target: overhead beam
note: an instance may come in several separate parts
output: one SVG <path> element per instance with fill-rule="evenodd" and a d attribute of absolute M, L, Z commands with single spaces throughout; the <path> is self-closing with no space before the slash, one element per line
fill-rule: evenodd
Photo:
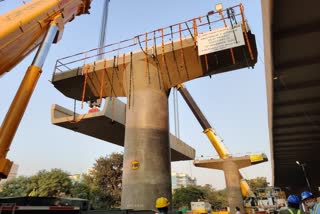
<path fill-rule="evenodd" d="M 311 146 L 312 144 L 316 144 L 320 142 L 320 140 L 308 140 L 306 141 L 290 141 L 282 143 L 276 142 L 277 146 L 277 148 L 286 147 L 298 147 L 302 145 L 303 146 Z"/>
<path fill-rule="evenodd" d="M 304 150 L 299 153 L 299 156 L 297 156 L 297 153 L 293 151 L 280 151 L 274 152 L 274 160 L 276 163 L 280 163 L 281 161 L 285 161 L 290 160 L 294 163 L 298 160 L 302 162 L 309 161 L 320 161 L 320 159 L 318 158 L 310 159 L 310 151 L 306 150 Z"/>
<path fill-rule="evenodd" d="M 304 112 L 291 113 L 279 114 L 274 114 L 273 117 L 274 120 L 285 119 L 295 118 L 300 117 L 311 117 L 311 118 L 313 117 L 320 116 L 320 111 L 308 111 Z"/>
<path fill-rule="evenodd" d="M 274 151 L 275 153 L 279 151 L 283 151 L 287 152 L 288 151 L 292 151 L 297 152 L 297 149 L 299 149 L 299 152 L 304 151 L 309 151 L 313 149 L 311 147 L 307 147 L 304 145 L 300 145 L 302 146 L 288 147 L 278 147 L 274 148 Z M 300 148 L 297 148 L 298 147 Z"/>
<path fill-rule="evenodd" d="M 309 135 L 315 136 L 314 135 L 318 136 L 319 135 L 320 137 L 320 133 L 316 133 L 313 131 L 307 130 L 303 130 L 301 131 L 296 132 L 292 132 L 284 133 L 274 134 L 274 138 L 276 138 L 284 136 L 284 137 L 289 136 L 291 137 L 292 136 Z"/>
<path fill-rule="evenodd" d="M 316 121 L 311 122 L 310 120 L 310 122 L 306 122 L 294 123 L 288 124 L 278 125 L 274 125 L 273 128 L 274 129 L 292 128 L 298 127 L 302 127 L 306 129 L 308 127 L 312 126 L 319 127 L 319 123 L 318 125 Z"/>
<path fill-rule="evenodd" d="M 318 54 L 317 56 L 301 58 L 300 59 L 296 59 L 283 62 L 275 64 L 274 67 L 276 75 L 279 69 L 281 73 L 281 70 L 287 69 L 300 67 L 313 64 L 318 64 L 320 60 L 320 56 Z M 303 70 L 300 71 L 303 72 Z"/>
<path fill-rule="evenodd" d="M 292 27 L 281 29 L 278 31 L 274 31 L 273 34 L 273 38 L 274 40 L 278 40 L 285 39 L 285 38 L 299 36 L 315 32 L 319 32 L 320 30 L 320 20 L 314 20 L 314 21 L 306 23 Z"/>
<path fill-rule="evenodd" d="M 312 80 L 308 81 L 302 81 L 297 83 L 291 84 L 285 84 L 285 85 L 281 83 L 275 84 L 274 85 L 274 89 L 278 92 L 287 91 L 285 92 L 289 91 L 303 89 L 315 87 L 320 87 L 320 80 Z"/>
<path fill-rule="evenodd" d="M 282 143 L 285 142 L 296 142 L 301 141 L 305 142 L 312 141 L 320 141 L 320 137 L 313 136 L 310 136 L 306 137 L 301 137 L 289 139 L 278 139 L 278 141 L 275 137 L 274 140 L 275 141 L 277 142 L 277 146 L 279 146 L 279 143 L 282 142 Z"/>
<path fill-rule="evenodd" d="M 287 106 L 300 105 L 311 104 L 320 103 L 320 97 L 313 97 L 311 98 L 299 99 L 287 101 L 280 102 L 280 101 L 274 103 L 275 106 L 280 107 Z"/>

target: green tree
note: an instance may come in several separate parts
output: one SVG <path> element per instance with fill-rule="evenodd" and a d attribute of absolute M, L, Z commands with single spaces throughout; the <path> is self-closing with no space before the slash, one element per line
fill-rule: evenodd
<path fill-rule="evenodd" d="M 31 181 L 30 188 L 32 188 L 33 192 L 33 196 L 48 197 L 62 197 L 67 195 L 71 193 L 70 192 L 72 185 L 71 179 L 69 177 L 68 173 L 63 171 L 60 169 L 53 169 L 49 172 L 45 170 L 40 171 L 35 175 L 30 177 Z"/>
<path fill-rule="evenodd" d="M 267 178 L 265 177 L 255 177 L 257 178 L 247 180 L 247 182 L 250 188 L 253 192 L 256 192 L 257 188 L 264 188 L 268 186 Z"/>
<path fill-rule="evenodd" d="M 227 195 L 227 189 L 225 189 L 217 191 L 217 201 L 214 203 L 211 204 L 217 209 L 224 208 L 228 206 Z"/>
<path fill-rule="evenodd" d="M 17 178 L 15 178 L 2 184 L 1 187 L 2 190 L 0 194 L 1 197 L 22 197 L 27 196 L 32 189 L 30 189 L 30 184 L 31 182 L 29 178 L 24 176 L 20 176 Z"/>
<path fill-rule="evenodd" d="M 211 185 L 207 184 L 201 188 L 204 191 L 205 195 L 205 200 L 209 202 L 212 206 L 214 209 L 218 209 L 223 208 L 228 206 L 227 197 L 227 193 L 226 189 L 220 190 L 215 190 Z"/>
<path fill-rule="evenodd" d="M 205 198 L 206 193 L 201 187 L 193 185 L 188 185 L 187 187 L 183 187 L 175 190 L 173 194 L 173 205 L 174 207 L 179 209 L 187 207 L 190 209 L 191 209 L 191 207 L 190 203 L 193 201 L 204 200 Z"/>
<path fill-rule="evenodd" d="M 106 208 L 119 207 L 121 201 L 122 179 L 123 158 L 123 154 L 119 153 L 113 153 L 109 156 L 99 158 L 94 165 L 88 176 L 85 176 L 85 181 L 89 186 L 92 194 L 91 201 L 92 205 L 96 208 Z"/>
<path fill-rule="evenodd" d="M 91 196 L 90 187 L 87 182 L 83 181 L 79 182 L 77 182 L 73 183 L 71 190 L 70 189 L 71 196 L 75 198 L 90 199 Z"/>

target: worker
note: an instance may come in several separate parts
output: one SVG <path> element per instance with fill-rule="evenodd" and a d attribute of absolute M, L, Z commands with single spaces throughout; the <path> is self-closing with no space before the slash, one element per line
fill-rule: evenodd
<path fill-rule="evenodd" d="M 319 203 L 311 192 L 305 191 L 301 193 L 301 197 L 303 204 L 309 208 L 310 212 L 310 214 L 320 214 L 320 205 Z"/>
<path fill-rule="evenodd" d="M 286 209 L 280 209 L 279 214 L 300 214 L 301 212 L 299 208 L 300 202 L 300 200 L 298 196 L 294 195 L 289 195 L 288 199 L 287 197 L 288 204 L 288 208 Z"/>
<path fill-rule="evenodd" d="M 158 210 L 160 214 L 167 214 L 168 212 L 168 207 L 170 204 L 167 198 L 163 197 L 159 197 L 156 201 L 156 205 L 155 206 Z"/>

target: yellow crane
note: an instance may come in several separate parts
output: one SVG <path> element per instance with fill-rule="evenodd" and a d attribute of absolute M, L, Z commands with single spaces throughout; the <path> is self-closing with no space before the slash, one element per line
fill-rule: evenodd
<path fill-rule="evenodd" d="M 5 158 L 8 152 L 13 138 L 19 125 L 38 80 L 42 72 L 42 67 L 52 43 L 56 43 L 61 39 L 65 24 L 71 21 L 77 16 L 83 14 L 88 14 L 92 0 L 34 0 L 0 16 L 0 77 L 9 71 L 21 61 L 30 53 L 39 46 L 37 53 L 32 63 L 28 68 L 0 129 L 0 178 L 6 178 L 12 166 L 12 162 Z"/>
<path fill-rule="evenodd" d="M 193 113 L 200 124 L 204 131 L 203 131 L 207 136 L 213 146 L 221 159 L 226 159 L 231 157 L 230 153 L 225 146 L 222 141 L 219 137 L 216 132 L 212 127 L 198 106 L 185 86 L 185 85 L 181 84 L 175 87 L 177 88 L 177 89 L 180 93 Z M 241 189 L 241 194 L 242 192 L 243 197 L 254 197 L 254 195 L 245 179 L 243 177 L 239 170 L 238 172 L 240 175 L 241 180 L 239 180 Z M 265 159 L 264 154 L 256 154 L 250 156 L 251 163 L 254 164 L 260 162 L 260 161 Z"/>

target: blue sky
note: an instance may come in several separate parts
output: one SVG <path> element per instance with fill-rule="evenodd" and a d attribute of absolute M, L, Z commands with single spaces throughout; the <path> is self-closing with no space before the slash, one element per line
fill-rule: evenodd
<path fill-rule="evenodd" d="M 57 44 L 53 45 L 43 68 L 43 73 L 40 79 L 8 153 L 8 158 L 19 164 L 19 175 L 30 175 L 42 169 L 60 168 L 72 174 L 84 172 L 91 167 L 97 158 L 113 152 L 122 152 L 122 148 L 69 130 L 54 126 L 50 122 L 50 106 L 55 103 L 71 109 L 73 108 L 73 100 L 66 98 L 54 88 L 50 81 L 55 62 L 59 58 L 97 47 L 98 43 L 103 2 L 102 0 L 96 0 L 92 2 L 91 14 L 78 17 L 66 25 L 62 40 Z M 238 155 L 253 152 L 265 152 L 270 158 L 267 117 L 266 91 L 263 58 L 263 42 L 261 9 L 259 0 L 243 0 L 246 17 L 253 32 L 256 36 L 259 55 L 258 62 L 254 69 L 243 69 L 213 76 L 212 80 L 208 78 L 197 79 L 186 84 L 190 92 L 212 125 L 223 139 L 225 144 L 232 154 Z M 224 7 L 232 6 L 238 4 L 240 0 L 225 0 L 221 1 L 203 0 L 165 0 L 159 1 L 137 0 L 110 0 L 107 33 L 107 43 L 112 43 L 129 38 L 135 35 L 194 18 L 213 10 L 216 3 L 223 3 Z M 202 155 L 206 158 L 216 156 L 216 153 L 190 110 L 179 95 L 180 136 L 183 140 L 196 149 L 198 158 Z M 0 106 L 0 122 L 2 122 L 26 70 L 32 61 L 33 53 L 0 80 L 1 99 Z M 179 162 L 172 164 L 172 171 L 184 172 L 196 177 L 199 184 L 211 184 L 217 188 L 225 187 L 223 173 L 220 171 L 193 167 L 190 161 L 188 162 Z M 270 182 L 271 174 L 271 167 L 270 162 L 241 170 L 246 178 L 253 178 L 257 176 L 267 176 Z M 0 3 L 0 15 L 22 4 L 22 0 L 8 0 Z M 174 131 L 172 96 L 170 96 L 170 129 Z"/>

